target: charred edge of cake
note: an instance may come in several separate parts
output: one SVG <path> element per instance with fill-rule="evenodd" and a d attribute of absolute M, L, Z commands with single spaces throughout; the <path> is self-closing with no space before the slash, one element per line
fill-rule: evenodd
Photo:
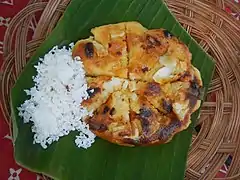
<path fill-rule="evenodd" d="M 199 84 L 199 80 L 195 77 L 194 78 L 190 83 L 191 83 L 190 85 L 190 89 L 189 87 L 188 92 L 186 98 L 189 99 L 189 105 L 191 110 L 194 109 L 195 105 L 196 106 L 198 100 L 200 100 L 202 95 L 202 88 Z"/>
<path fill-rule="evenodd" d="M 108 127 L 104 124 L 99 122 L 92 118 L 91 118 L 87 120 L 87 124 L 89 125 L 89 129 L 94 131 L 103 132 L 107 131 L 108 129 Z"/>
<path fill-rule="evenodd" d="M 85 44 L 84 49 L 85 54 L 87 58 L 93 58 L 94 54 L 94 46 L 92 42 L 89 42 Z"/>
<path fill-rule="evenodd" d="M 151 143 L 153 141 L 148 137 L 140 137 L 139 142 L 140 145 L 147 145 Z"/>
<path fill-rule="evenodd" d="M 174 37 L 172 33 L 165 29 L 164 28 L 163 33 L 166 38 L 170 38 Z"/>
<path fill-rule="evenodd" d="M 151 139 L 150 139 L 146 137 L 141 137 L 138 139 L 124 138 L 123 141 L 123 143 L 135 146 L 141 146 L 148 145 L 152 142 Z"/>
<path fill-rule="evenodd" d="M 182 122 L 177 118 L 176 118 L 174 119 L 173 119 L 169 125 L 161 128 L 151 137 L 150 138 L 151 141 L 154 141 L 159 140 L 165 142 L 169 140 L 169 139 L 176 131 L 178 129 L 182 126 Z"/>
<path fill-rule="evenodd" d="M 191 111 L 193 108 L 194 110 L 194 108 L 197 103 L 197 101 L 201 99 L 203 95 L 203 90 L 201 86 L 199 85 L 200 83 L 199 81 L 195 76 L 191 82 L 190 81 L 191 85 L 190 83 L 190 88 L 188 89 L 187 98 L 188 100 L 189 98 L 189 103 Z"/>
<path fill-rule="evenodd" d="M 196 105 L 198 100 L 200 100 L 198 98 L 189 94 L 188 93 L 189 105 L 189 109 L 192 110 L 194 109 Z"/>
<path fill-rule="evenodd" d="M 125 138 L 121 141 L 125 144 L 127 144 L 136 146 L 140 145 L 140 144 L 139 140 L 135 140 L 130 138 Z"/>
<path fill-rule="evenodd" d="M 87 94 L 88 94 L 90 98 L 94 97 L 96 94 L 101 92 L 101 89 L 99 87 L 91 88 L 91 87 L 87 89 Z"/>
<path fill-rule="evenodd" d="M 145 107 L 143 107 L 140 109 L 140 113 L 138 114 L 141 124 L 143 132 L 143 134 L 147 134 L 149 132 L 150 124 L 149 119 L 152 115 L 152 111 L 149 109 Z"/>
<path fill-rule="evenodd" d="M 170 123 L 170 125 L 163 128 L 159 130 L 158 134 L 158 138 L 161 140 L 165 140 L 164 141 L 168 139 L 176 130 L 177 129 L 181 127 L 181 121 L 179 120 L 175 121 L 174 121 Z"/>
<path fill-rule="evenodd" d="M 200 95 L 200 86 L 198 81 L 196 77 L 194 77 L 194 79 L 190 82 L 190 86 L 189 93 L 190 93 L 194 96 L 198 98 Z"/>

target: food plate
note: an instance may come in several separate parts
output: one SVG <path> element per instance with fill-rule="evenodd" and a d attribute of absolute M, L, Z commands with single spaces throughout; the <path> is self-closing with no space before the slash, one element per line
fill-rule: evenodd
<path fill-rule="evenodd" d="M 211 80 L 214 69 L 214 62 L 197 44 L 177 22 L 167 8 L 164 2 L 157 0 L 141 0 L 137 1 L 127 0 L 122 1 L 102 0 L 103 1 L 91 0 L 85 1 L 73 0 L 66 10 L 63 16 L 54 30 L 43 44 L 39 48 L 36 53 L 31 59 L 20 76 L 11 93 L 11 101 L 12 115 L 14 127 L 15 157 L 16 161 L 21 165 L 31 170 L 45 174 L 56 179 L 120 179 L 183 179 L 186 163 L 187 154 L 191 139 L 191 134 L 194 123 L 199 115 L 199 111 L 192 116 L 192 123 L 188 129 L 175 136 L 171 142 L 165 145 L 150 147 L 140 147 L 134 148 L 122 147 L 112 144 L 98 138 L 93 146 L 87 150 L 83 150 L 76 147 L 73 141 L 75 133 L 72 133 L 68 136 L 61 138 L 58 142 L 53 144 L 46 150 L 42 149 L 38 144 L 32 144 L 33 135 L 31 131 L 31 125 L 23 124 L 21 119 L 18 115 L 17 109 L 27 98 L 23 90 L 31 88 L 33 85 L 32 76 L 36 74 L 34 67 L 40 57 L 49 51 L 54 45 L 65 45 L 83 38 L 87 38 L 90 34 L 90 29 L 97 26 L 125 21 L 138 21 L 146 27 L 150 29 L 155 28 L 163 28 L 168 29 L 171 33 L 180 38 L 189 48 L 193 55 L 192 62 L 201 72 L 204 87 L 206 91 Z"/>

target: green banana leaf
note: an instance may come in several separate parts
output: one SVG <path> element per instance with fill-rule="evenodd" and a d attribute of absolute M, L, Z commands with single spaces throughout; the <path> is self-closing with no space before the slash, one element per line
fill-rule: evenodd
<path fill-rule="evenodd" d="M 33 86 L 32 77 L 36 72 L 34 66 L 40 57 L 50 50 L 53 46 L 61 44 L 62 45 L 77 41 L 78 39 L 87 38 L 90 34 L 90 29 L 96 26 L 124 21 L 138 21 L 148 28 L 166 28 L 188 45 L 193 55 L 192 63 L 200 70 L 206 91 L 211 80 L 214 69 L 214 62 L 185 31 L 170 12 L 164 2 L 160 0 L 72 0 L 56 27 L 46 40 L 37 50 L 37 51 L 26 66 L 11 92 L 11 104 L 14 138 L 15 159 L 20 165 L 33 171 L 45 174 L 55 179 L 68 180 L 136 180 L 180 180 L 184 179 L 184 174 L 186 166 L 187 155 L 191 140 L 193 127 L 199 114 L 199 111 L 192 115 L 192 123 L 188 129 L 176 135 L 172 141 L 168 144 L 151 147 L 138 147 L 134 148 L 124 147 L 112 144 L 98 138 L 91 148 L 85 150 L 77 148 L 74 143 L 74 138 L 77 132 L 72 132 L 67 136 L 62 138 L 57 142 L 52 144 L 49 148 L 45 150 L 38 144 L 33 144 L 33 134 L 31 131 L 31 124 L 23 124 L 22 120 L 18 115 L 17 108 L 28 98 L 23 90 Z"/>

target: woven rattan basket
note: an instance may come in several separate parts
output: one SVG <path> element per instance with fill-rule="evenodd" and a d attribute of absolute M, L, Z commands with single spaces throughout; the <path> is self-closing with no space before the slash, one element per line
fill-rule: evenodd
<path fill-rule="evenodd" d="M 233 158 L 225 180 L 230 179 L 235 179 L 240 180 L 240 97 L 238 94 L 240 90 L 240 25 L 239 21 L 235 20 L 222 10 L 225 5 L 232 7 L 236 12 L 240 12 L 240 7 L 235 4 L 230 0 L 167 0 L 166 2 L 171 10 L 186 29 L 199 43 L 216 61 L 216 71 L 209 90 L 207 101 L 204 103 L 200 119 L 197 127 L 201 127 L 200 131 L 194 135 L 190 150 L 187 164 L 186 179 L 191 179 L 195 180 L 200 179 L 204 180 L 213 179 L 230 154 Z M 4 42 L 4 55 L 5 59 L 1 71 L 2 75 L 1 80 L 1 106 L 6 120 L 11 128 L 9 101 L 9 96 L 10 90 L 29 58 L 34 53 L 36 49 L 44 40 L 54 27 L 64 11 L 70 0 L 52 0 L 48 2 L 43 2 L 40 0 L 30 0 L 29 4 L 17 15 L 12 20 L 6 32 Z M 34 23 L 35 15 L 41 17 Z"/>

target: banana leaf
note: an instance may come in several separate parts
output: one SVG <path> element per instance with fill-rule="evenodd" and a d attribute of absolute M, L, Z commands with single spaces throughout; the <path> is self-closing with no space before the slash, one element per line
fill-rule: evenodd
<path fill-rule="evenodd" d="M 38 62 L 38 58 L 42 56 L 50 50 L 55 45 L 65 45 L 83 38 L 87 38 L 90 34 L 90 29 L 100 25 L 125 21 L 138 21 L 148 28 L 166 28 L 173 34 L 181 39 L 190 49 L 193 55 L 192 63 L 200 70 L 204 85 L 206 91 L 211 80 L 214 69 L 214 62 L 188 34 L 181 26 L 169 11 L 165 3 L 161 0 L 72 0 L 58 24 L 42 45 L 37 50 L 35 54 L 28 63 L 20 76 L 11 92 L 11 104 L 14 138 L 14 153 L 17 163 L 29 170 L 45 174 L 55 179 L 68 180 L 96 180 L 100 179 L 109 180 L 132 180 L 136 179 L 141 180 L 183 180 L 184 176 L 188 151 L 191 141 L 193 128 L 199 114 L 199 111 L 192 115 L 192 123 L 188 129 L 176 135 L 170 143 L 162 145 L 150 147 L 140 147 L 132 148 L 115 145 L 98 138 L 91 148 L 85 150 L 77 148 L 74 143 L 74 138 L 77 132 L 73 132 L 69 135 L 60 139 L 58 142 L 54 143 L 46 150 L 37 144 L 33 144 L 33 134 L 31 131 L 31 124 L 23 124 L 22 119 L 18 116 L 18 112 L 17 108 L 28 98 L 23 90 L 33 86 L 32 76 L 37 75 L 33 66 Z"/>

